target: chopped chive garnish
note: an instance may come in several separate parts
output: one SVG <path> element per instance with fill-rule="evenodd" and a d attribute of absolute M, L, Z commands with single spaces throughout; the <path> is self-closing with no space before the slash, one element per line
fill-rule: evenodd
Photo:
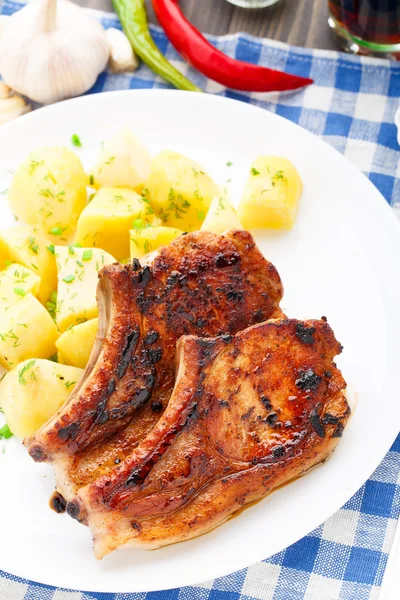
<path fill-rule="evenodd" d="M 68 249 L 69 254 L 73 255 L 75 254 L 75 250 L 73 246 L 71 244 L 70 246 L 69 244 Z"/>
<path fill-rule="evenodd" d="M 52 244 L 48 246 L 47 245 L 47 250 L 54 255 L 55 253 L 55 248 L 53 244 Z"/>
<path fill-rule="evenodd" d="M 64 230 L 62 228 L 58 227 L 51 228 L 49 232 L 51 235 L 58 236 L 62 235 L 62 234 Z"/>
<path fill-rule="evenodd" d="M 0 428 L 0 438 L 4 437 L 2 438 L 8 439 L 12 437 L 13 435 L 8 425 L 6 423 L 4 426 Z"/>
<path fill-rule="evenodd" d="M 77 134 L 73 134 L 71 137 L 71 141 L 74 146 L 81 148 L 82 146 L 82 144 L 80 138 Z"/>
<path fill-rule="evenodd" d="M 256 168 L 252 167 L 251 169 L 251 173 L 253 176 L 257 176 L 261 174 L 260 173 Z"/>
<path fill-rule="evenodd" d="M 74 281 L 75 279 L 75 275 L 71 274 L 68 275 L 62 280 L 66 283 L 70 283 Z"/>
<path fill-rule="evenodd" d="M 79 260 L 77 260 L 76 263 L 78 266 L 82 268 L 83 267 L 84 267 L 83 263 Z"/>
<path fill-rule="evenodd" d="M 27 294 L 23 288 L 14 288 L 13 290 L 15 294 L 23 297 Z"/>
<path fill-rule="evenodd" d="M 94 184 L 94 177 L 92 173 L 89 178 L 89 182 L 91 186 Z"/>
<path fill-rule="evenodd" d="M 89 261 L 92 257 L 92 251 L 91 249 L 87 249 L 86 251 L 85 249 L 82 255 L 82 260 L 85 261 Z"/>
<path fill-rule="evenodd" d="M 57 291 L 53 291 L 50 296 L 50 302 L 55 303 L 57 302 Z"/>
<path fill-rule="evenodd" d="M 19 383 L 23 385 L 26 385 L 25 375 L 27 371 L 33 367 L 35 365 L 36 361 L 37 360 L 33 359 L 29 361 L 19 370 L 18 375 Z"/>

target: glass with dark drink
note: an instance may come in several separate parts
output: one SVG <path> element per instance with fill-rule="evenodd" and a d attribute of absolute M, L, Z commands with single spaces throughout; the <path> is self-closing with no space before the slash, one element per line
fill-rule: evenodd
<path fill-rule="evenodd" d="M 361 54 L 370 54 L 400 58 L 400 0 L 329 0 L 329 8 L 330 12 L 329 25 L 337 34 L 345 50 Z"/>

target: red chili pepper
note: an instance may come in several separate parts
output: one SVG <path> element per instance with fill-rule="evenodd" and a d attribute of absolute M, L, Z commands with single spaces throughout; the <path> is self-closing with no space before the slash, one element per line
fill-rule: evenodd
<path fill-rule="evenodd" d="M 179 6 L 179 0 L 153 0 L 153 6 L 158 19 L 169 39 L 179 53 L 194 67 L 209 78 L 214 80 L 226 87 L 239 90 L 263 92 L 293 90 L 313 83 L 312 79 L 300 77 L 231 58 L 210 44 L 202 34 L 186 19 Z"/>

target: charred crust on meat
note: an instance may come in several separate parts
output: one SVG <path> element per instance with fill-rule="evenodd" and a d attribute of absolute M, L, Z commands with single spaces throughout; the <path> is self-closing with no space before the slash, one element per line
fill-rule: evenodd
<path fill-rule="evenodd" d="M 298 373 L 300 377 L 295 381 L 295 385 L 301 390 L 306 392 L 315 391 L 318 387 L 322 379 L 322 378 L 315 373 L 311 368 L 306 369 L 300 369 Z"/>
<path fill-rule="evenodd" d="M 74 519 L 79 520 L 80 510 L 80 506 L 77 500 L 73 500 L 69 502 L 68 501 L 66 509 L 69 516 Z"/>
<path fill-rule="evenodd" d="M 114 460 L 114 464 L 118 465 L 119 464 L 121 463 L 121 459 L 117 458 Z"/>
<path fill-rule="evenodd" d="M 137 278 L 137 282 L 143 286 L 144 287 L 146 287 L 150 281 L 152 275 L 151 270 L 149 266 L 145 266 L 138 274 Z"/>
<path fill-rule="evenodd" d="M 126 487 L 131 487 L 135 485 L 141 484 L 143 482 L 143 478 L 140 475 L 137 469 L 135 469 L 131 474 L 126 481 Z"/>
<path fill-rule="evenodd" d="M 67 503 L 63 496 L 59 493 L 58 492 L 54 492 L 54 493 L 50 499 L 49 505 L 52 510 L 59 514 L 64 513 L 66 509 Z"/>
<path fill-rule="evenodd" d="M 318 408 L 316 407 L 310 412 L 309 419 L 312 427 L 319 437 L 324 438 L 325 436 L 325 429 L 318 412 Z"/>
<path fill-rule="evenodd" d="M 260 399 L 266 410 L 272 410 L 272 404 L 270 400 L 267 396 L 262 395 L 261 397 L 260 395 Z"/>
<path fill-rule="evenodd" d="M 202 318 L 198 318 L 195 324 L 198 328 L 204 328 L 207 323 L 207 321 L 206 320 Z"/>
<path fill-rule="evenodd" d="M 276 426 L 278 419 L 279 418 L 277 413 L 275 412 L 271 412 L 265 417 L 264 421 L 272 428 Z"/>
<path fill-rule="evenodd" d="M 332 438 L 341 438 L 344 430 L 344 426 L 340 423 L 338 423 L 335 429 L 332 434 Z"/>
<path fill-rule="evenodd" d="M 145 404 L 150 398 L 152 394 L 152 390 L 147 388 L 143 388 L 137 391 L 136 391 L 133 399 L 131 403 L 137 408 L 139 408 Z"/>
<path fill-rule="evenodd" d="M 321 320 L 325 322 L 327 322 L 327 317 L 325 316 L 321 316 Z"/>
<path fill-rule="evenodd" d="M 126 338 L 125 346 L 120 359 L 118 366 L 117 375 L 120 380 L 125 374 L 130 362 L 135 348 L 139 338 L 139 331 L 136 330 L 129 333 Z"/>
<path fill-rule="evenodd" d="M 163 408 L 162 402 L 158 401 L 154 401 L 153 403 L 152 401 L 151 407 L 152 411 L 156 413 L 162 412 Z"/>
<path fill-rule="evenodd" d="M 145 345 L 151 345 L 156 342 L 159 338 L 159 333 L 156 331 L 150 331 L 146 336 L 144 340 Z"/>
<path fill-rule="evenodd" d="M 34 444 L 29 447 L 29 454 L 34 461 L 37 462 L 42 462 L 46 461 L 47 457 L 47 455 L 42 446 L 38 444 Z"/>
<path fill-rule="evenodd" d="M 157 349 L 153 349 L 149 350 L 149 357 L 152 364 L 155 364 L 159 362 L 162 358 L 162 349 L 160 348 L 155 348 Z"/>
<path fill-rule="evenodd" d="M 140 271 L 142 267 L 141 266 L 140 262 L 137 258 L 133 258 L 132 263 L 132 267 L 133 271 Z"/>
<path fill-rule="evenodd" d="M 296 335 L 299 340 L 306 345 L 313 345 L 315 341 L 314 336 L 316 329 L 315 327 L 308 327 L 302 323 L 297 323 L 295 327 Z"/>
<path fill-rule="evenodd" d="M 225 268 L 234 265 L 240 260 L 240 255 L 236 252 L 234 252 L 230 255 L 224 255 L 223 253 L 219 253 L 217 254 L 215 259 L 215 263 L 218 268 Z"/>
<path fill-rule="evenodd" d="M 277 458 L 281 458 L 285 453 L 285 449 L 283 445 L 277 445 L 279 446 L 274 447 L 272 451 L 274 457 Z"/>
<path fill-rule="evenodd" d="M 331 377 L 333 376 L 331 371 L 327 370 L 324 372 L 324 376 L 329 379 L 329 378 L 333 378 Z"/>
<path fill-rule="evenodd" d="M 221 338 L 223 342 L 227 343 L 227 344 L 231 342 L 233 338 L 233 336 L 227 333 L 225 333 L 221 335 Z"/>
<path fill-rule="evenodd" d="M 134 521 L 131 521 L 131 525 L 132 529 L 136 530 L 140 533 L 142 530 L 142 528 L 140 524 Z"/>
<path fill-rule="evenodd" d="M 60 439 L 67 440 L 74 440 L 78 434 L 80 427 L 78 423 L 71 423 L 71 424 L 58 430 L 58 436 Z"/>
<path fill-rule="evenodd" d="M 254 406 L 250 407 L 246 413 L 241 416 L 241 419 L 244 420 L 249 420 L 254 410 Z"/>
<path fill-rule="evenodd" d="M 240 291 L 232 289 L 230 289 L 225 294 L 228 301 L 234 301 L 239 302 L 243 301 L 243 293 Z"/>
<path fill-rule="evenodd" d="M 260 309 L 258 309 L 253 315 L 253 319 L 255 323 L 258 323 L 263 321 L 264 319 L 264 314 L 262 310 Z"/>
<path fill-rule="evenodd" d="M 220 400 L 219 402 L 218 400 L 218 405 L 222 408 L 229 408 L 230 406 L 229 402 L 224 400 Z"/>
<path fill-rule="evenodd" d="M 329 413 L 325 413 L 321 420 L 323 424 L 327 424 L 325 425 L 331 424 L 335 425 L 339 422 L 339 418 Z"/>
<path fill-rule="evenodd" d="M 104 396 L 104 400 L 108 399 L 114 392 L 116 388 L 116 383 L 115 379 L 111 379 L 107 385 Z"/>
<path fill-rule="evenodd" d="M 179 279 L 180 275 L 179 271 L 174 271 L 168 276 L 166 284 L 166 291 L 167 291 L 174 287 L 177 283 Z"/>

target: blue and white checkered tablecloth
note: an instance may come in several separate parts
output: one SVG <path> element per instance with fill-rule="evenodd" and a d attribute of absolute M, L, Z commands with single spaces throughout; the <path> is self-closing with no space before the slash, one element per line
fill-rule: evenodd
<path fill-rule="evenodd" d="M 400 512 L 400 435 L 377 470 L 351 500 L 326 522 L 297 543 L 271 558 L 234 574 L 192 587 L 152 593 L 108 594 L 72 592 L 41 586 L 0 571 L 0 600 L 304 600 L 371 600 L 377 598 Z M 339 53 L 291 47 L 283 44 L 254 38 L 243 34 L 212 39 L 213 43 L 232 56 L 304 76 L 311 76 L 315 81 L 314 85 L 296 93 L 267 95 L 238 93 L 225 89 L 190 69 L 179 57 L 158 28 L 153 27 L 152 32 L 159 47 L 173 62 L 204 90 L 255 104 L 281 115 L 301 125 L 334 146 L 370 178 L 394 209 L 400 211 L 400 155 L 394 118 L 400 99 L 400 63 L 349 56 Z M 102 74 L 90 93 L 121 89 L 168 87 L 143 64 L 133 76 Z M 107 27 L 119 27 L 114 15 L 91 11 Z M 0 0 L 0 14 L 11 14 L 22 5 L 6 0 Z"/>

